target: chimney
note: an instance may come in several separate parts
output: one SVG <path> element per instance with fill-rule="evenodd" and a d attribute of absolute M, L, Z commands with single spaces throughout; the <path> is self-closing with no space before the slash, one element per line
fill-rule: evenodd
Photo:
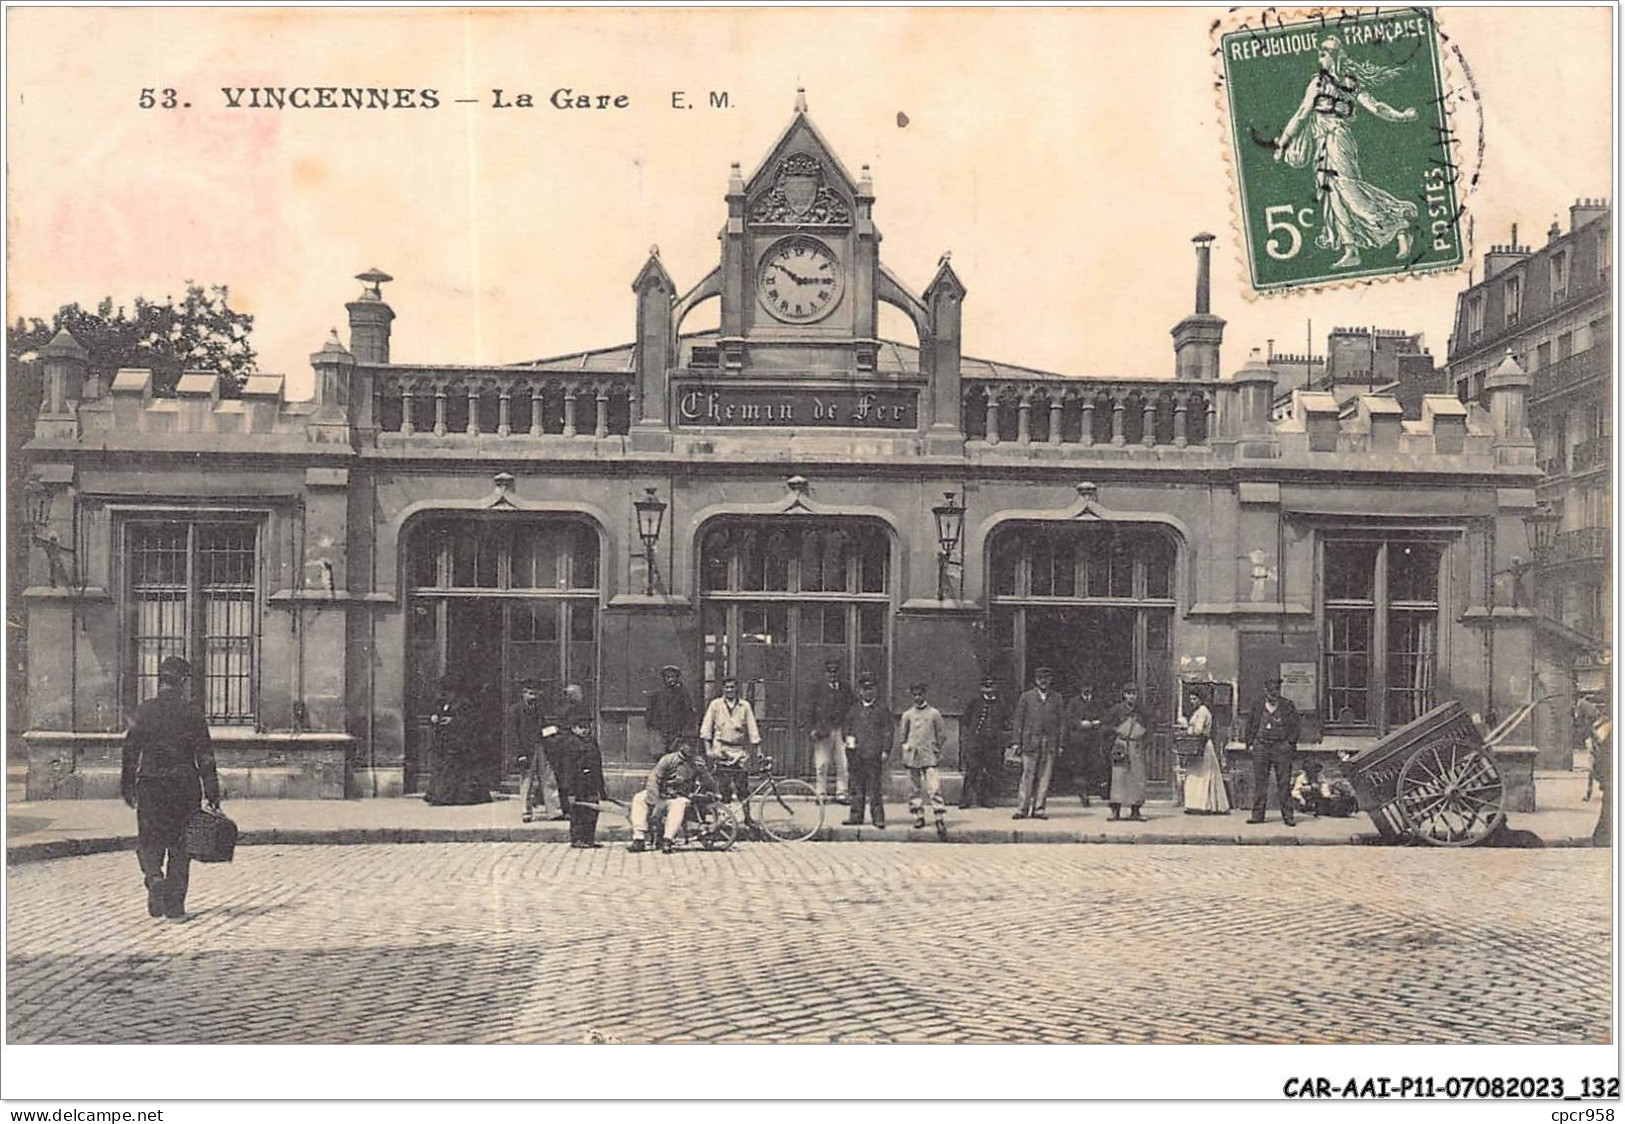
<path fill-rule="evenodd" d="M 1570 231 L 1578 230 L 1583 226 L 1607 214 L 1609 207 L 1607 200 L 1586 198 L 1577 200 L 1570 208 Z"/>
<path fill-rule="evenodd" d="M 1213 234 L 1201 233 L 1191 239 L 1196 246 L 1197 268 L 1194 311 L 1172 329 L 1176 359 L 1176 378 L 1183 380 L 1213 380 L 1219 377 L 1220 349 L 1225 321 L 1211 313 L 1211 246 L 1214 239 Z"/>
<path fill-rule="evenodd" d="M 44 397 L 41 407 L 41 415 L 70 415 L 83 394 L 89 354 L 70 332 L 64 329 L 58 331 L 52 339 L 38 354 L 43 363 L 44 383 Z"/>
<path fill-rule="evenodd" d="M 1484 280 L 1488 281 L 1530 255 L 1530 249 L 1518 243 L 1518 226 L 1514 222 L 1511 226 L 1510 242 L 1505 245 L 1492 245 L 1484 257 Z"/>
<path fill-rule="evenodd" d="M 381 295 L 381 284 L 393 280 L 391 276 L 375 268 L 356 276 L 365 285 L 362 294 L 355 300 L 347 304 L 351 333 L 350 352 L 358 364 L 388 364 L 390 360 L 390 345 L 391 323 L 395 315 Z"/>

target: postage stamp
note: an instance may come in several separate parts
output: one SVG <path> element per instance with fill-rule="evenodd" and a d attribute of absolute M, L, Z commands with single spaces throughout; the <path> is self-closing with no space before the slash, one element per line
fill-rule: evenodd
<path fill-rule="evenodd" d="M 1452 269 L 1465 262 L 1461 233 L 1460 181 L 1437 27 L 1430 8 L 1324 10 L 1287 22 L 1264 15 L 1218 35 L 1242 227 L 1253 289 L 1266 292 Z"/>

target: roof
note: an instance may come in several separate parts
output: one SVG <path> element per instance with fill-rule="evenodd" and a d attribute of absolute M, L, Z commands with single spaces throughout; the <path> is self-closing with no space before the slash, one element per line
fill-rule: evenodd
<path fill-rule="evenodd" d="M 1154 375 L 1104 375 L 1082 376 L 1053 372 L 995 360 L 964 356 L 961 360 L 962 377 L 966 379 L 1043 381 L 1144 380 L 1172 381 L 1169 377 Z M 558 372 L 573 371 L 625 372 L 633 369 L 636 348 L 633 342 L 613 346 L 524 361 L 511 366 Z M 884 374 L 918 374 L 921 368 L 920 349 L 916 346 L 892 340 L 881 340 L 876 359 L 876 372 Z M 710 346 L 717 343 L 720 333 L 712 331 L 682 335 L 680 345 Z"/>

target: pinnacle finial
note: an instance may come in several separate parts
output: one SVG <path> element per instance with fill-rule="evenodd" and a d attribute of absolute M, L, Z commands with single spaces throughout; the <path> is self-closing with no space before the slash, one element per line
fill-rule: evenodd
<path fill-rule="evenodd" d="M 658 260 L 660 256 L 660 249 L 658 244 L 652 244 L 650 248 L 650 257 Z"/>
<path fill-rule="evenodd" d="M 797 114 L 804 114 L 808 112 L 808 106 L 804 87 L 797 86 L 794 109 Z"/>

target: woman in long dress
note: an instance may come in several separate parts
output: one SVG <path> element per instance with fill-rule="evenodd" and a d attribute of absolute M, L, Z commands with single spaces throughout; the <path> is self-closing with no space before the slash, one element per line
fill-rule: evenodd
<path fill-rule="evenodd" d="M 1347 56 L 1338 37 L 1329 35 L 1322 43 L 1317 74 L 1309 82 L 1300 106 L 1277 137 L 1274 157 L 1295 168 L 1314 167 L 1321 222 L 1315 241 L 1319 248 L 1343 252 L 1333 268 L 1359 266 L 1361 249 L 1381 249 L 1398 240 L 1398 258 L 1408 254 L 1412 229 L 1418 218 L 1417 203 L 1398 199 L 1363 178 L 1358 146 L 1351 131 L 1356 106 L 1385 122 L 1414 122 L 1418 116 L 1416 108 L 1395 109 L 1371 96 L 1370 89 L 1400 74 L 1398 69 L 1353 61 Z"/>
<path fill-rule="evenodd" d="M 1203 738 L 1202 750 L 1199 758 L 1186 775 L 1183 791 L 1183 801 L 1187 814 L 1224 814 L 1232 810 L 1222 775 L 1222 765 L 1212 737 L 1213 718 L 1204 690 L 1192 689 L 1188 696 L 1188 702 L 1193 708 L 1187 719 L 1187 731 L 1191 736 Z"/>
<path fill-rule="evenodd" d="M 484 781 L 474 736 L 473 705 L 466 694 L 456 685 L 442 681 L 440 694 L 430 720 L 432 733 L 431 775 L 424 801 L 431 805 L 466 805 L 492 802 L 490 792 Z"/>
<path fill-rule="evenodd" d="M 1121 701 L 1110 710 L 1103 721 L 1104 736 L 1110 741 L 1111 781 L 1109 799 L 1112 820 L 1120 820 L 1122 804 L 1130 805 L 1129 821 L 1144 821 L 1140 808 L 1145 801 L 1146 785 L 1145 745 L 1147 730 L 1145 719 L 1139 708 L 1137 688 L 1130 683 L 1123 688 Z"/>

